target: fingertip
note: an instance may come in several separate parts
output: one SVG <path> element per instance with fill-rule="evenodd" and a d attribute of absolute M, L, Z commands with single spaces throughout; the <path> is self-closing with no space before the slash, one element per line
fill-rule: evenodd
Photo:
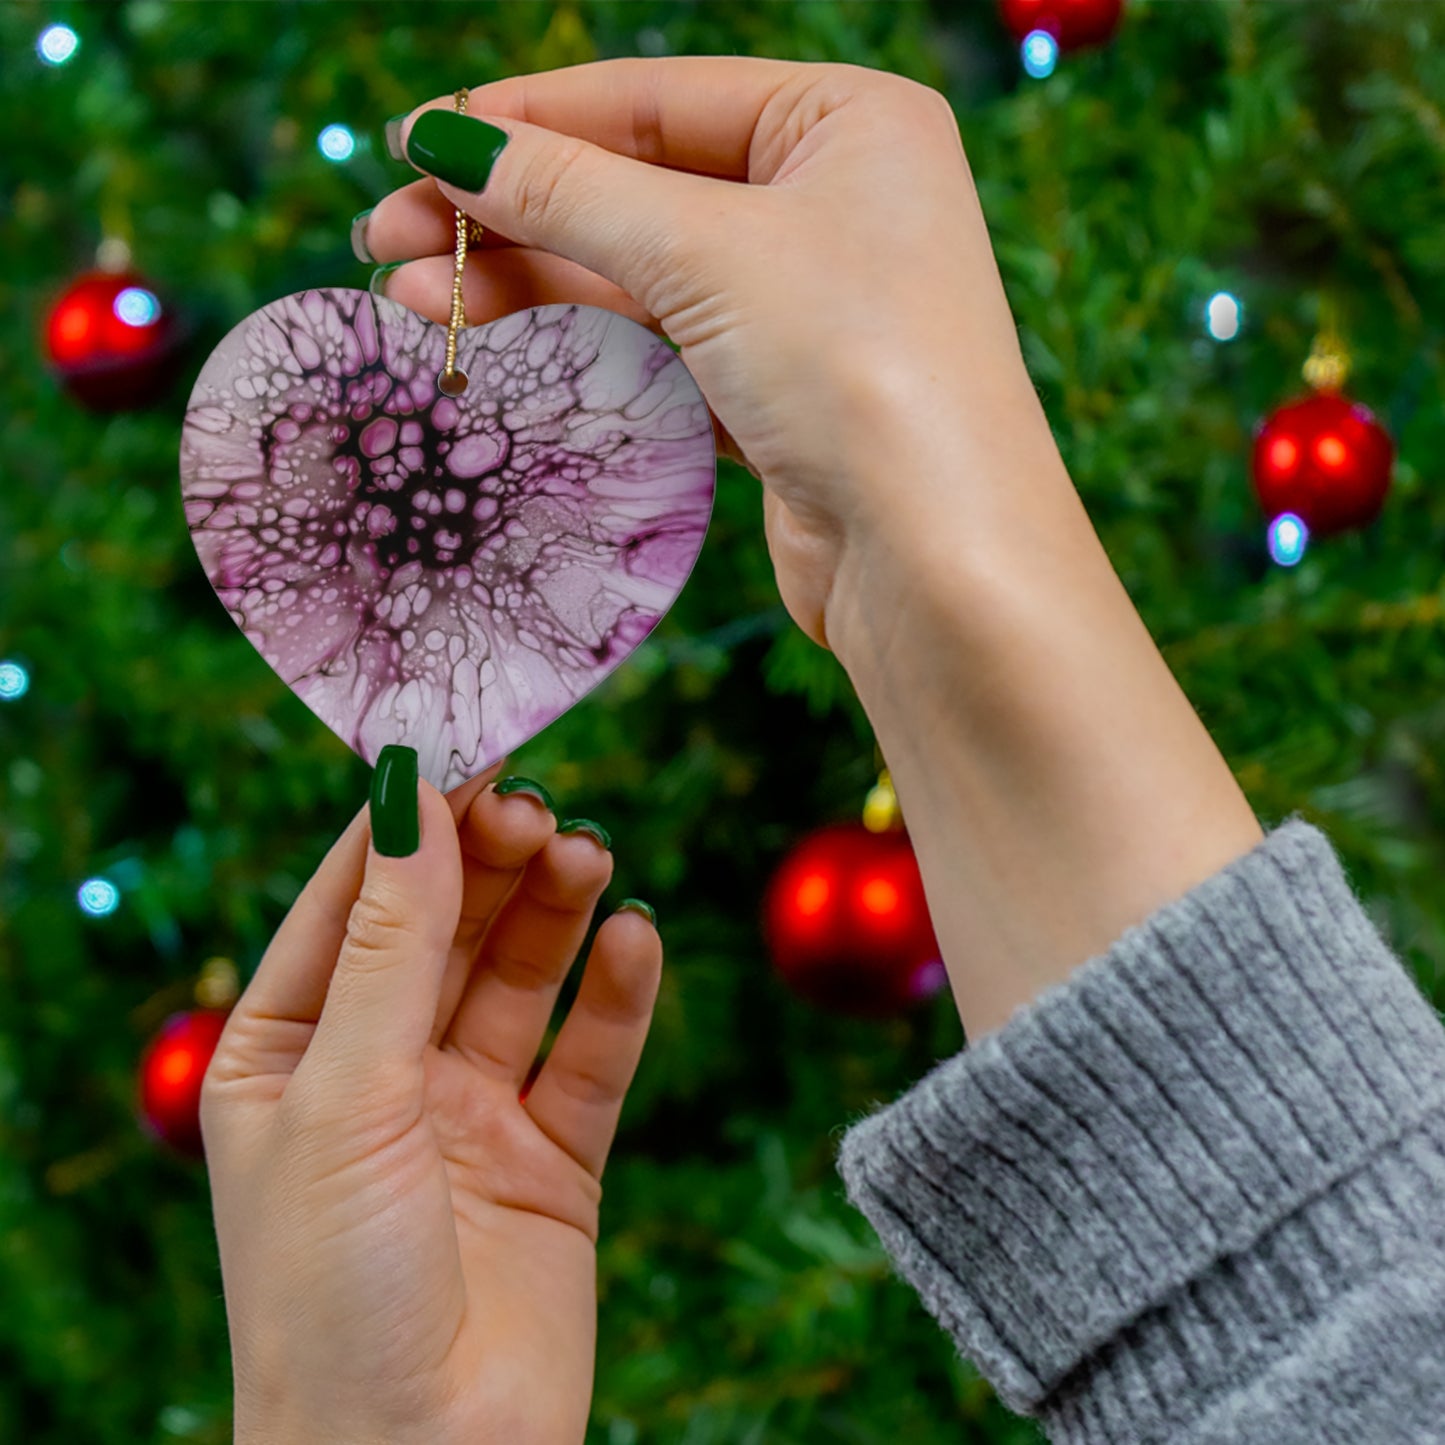
<path fill-rule="evenodd" d="M 660 990 L 664 964 L 664 952 L 659 932 L 647 916 L 632 909 L 619 909 L 604 921 L 604 929 L 599 929 L 597 955 L 602 976 L 596 985 L 613 1004 L 645 1011 L 652 1007 Z M 634 920 L 622 925 L 615 925 L 613 921 L 620 918 Z"/>
<path fill-rule="evenodd" d="M 649 903 L 637 898 L 626 898 L 617 906 L 616 913 L 635 913 L 644 918 L 651 927 L 656 931 L 656 912 Z"/>
<path fill-rule="evenodd" d="M 603 923 L 598 936 L 606 930 L 608 937 L 604 951 L 614 959 L 613 966 L 631 964 L 625 969 L 629 973 L 655 979 L 661 975 L 664 959 L 664 948 L 660 933 L 653 918 L 639 908 L 619 906 Z M 619 919 L 630 920 L 619 925 L 614 922 Z"/>
<path fill-rule="evenodd" d="M 410 856 L 418 850 L 420 821 L 418 759 L 417 750 L 406 745 L 388 744 L 381 749 L 373 771 L 370 792 L 371 847 L 380 856 L 397 858 Z"/>
<path fill-rule="evenodd" d="M 456 830 L 450 798 L 419 773 L 416 749 L 400 745 L 388 745 L 382 749 L 373 772 L 369 800 L 370 850 L 382 859 L 405 859 L 436 846 L 437 840 Z"/>
<path fill-rule="evenodd" d="M 414 312 L 444 327 L 449 320 L 455 271 L 454 256 L 441 254 L 431 254 L 403 260 L 378 268 L 368 283 L 372 293 Z M 477 325 L 488 306 L 478 304 L 479 288 L 482 284 L 474 268 L 469 268 L 464 277 L 464 290 L 468 317 L 478 316 Z"/>
<path fill-rule="evenodd" d="M 387 780 L 378 818 L 375 783 L 362 893 L 385 906 L 395 917 L 409 919 L 419 938 L 429 946 L 445 946 L 453 936 L 461 903 L 462 863 L 457 831 L 447 797 L 425 778 L 417 778 L 409 787 Z"/>
<path fill-rule="evenodd" d="M 581 836 L 576 832 L 561 832 L 553 814 L 548 836 L 530 865 L 529 886 L 535 897 L 547 906 L 563 909 L 586 908 L 590 917 L 595 917 L 602 896 L 610 886 L 617 861 L 610 848 L 604 848 L 594 835 Z"/>
<path fill-rule="evenodd" d="M 515 794 L 497 794 L 490 785 L 476 792 L 458 823 L 458 834 L 463 852 L 475 862 L 487 868 L 514 869 L 524 867 L 551 842 L 557 827 L 556 813 L 545 806 L 517 806 L 513 801 Z M 534 793 L 521 795 L 537 803 Z"/>
<path fill-rule="evenodd" d="M 393 160 L 405 162 L 404 135 L 405 125 L 412 112 L 406 112 L 387 119 L 384 125 L 384 136 L 387 151 Z"/>

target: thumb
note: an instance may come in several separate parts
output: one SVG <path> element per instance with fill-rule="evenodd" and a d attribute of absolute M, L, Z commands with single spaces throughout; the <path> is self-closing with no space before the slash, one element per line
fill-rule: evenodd
<path fill-rule="evenodd" d="M 462 865 L 455 823 L 446 798 L 428 783 L 418 783 L 417 753 L 410 747 L 386 746 L 380 754 L 372 780 L 369 840 L 361 892 L 352 908 L 324 1004 L 304 1062 L 334 1085 L 340 1078 L 357 1087 L 419 1076 L 422 1055 L 433 1030 L 448 954 L 456 934 L 462 899 Z"/>
<path fill-rule="evenodd" d="M 440 190 L 455 207 L 520 245 L 535 247 L 578 263 L 622 288 L 659 319 L 683 308 L 691 297 L 677 298 L 679 275 L 695 257 L 709 232 L 718 232 L 715 219 L 720 206 L 741 204 L 746 187 L 649 164 L 512 117 L 465 116 L 439 103 L 415 113 L 400 129 L 400 156 L 436 179 Z"/>

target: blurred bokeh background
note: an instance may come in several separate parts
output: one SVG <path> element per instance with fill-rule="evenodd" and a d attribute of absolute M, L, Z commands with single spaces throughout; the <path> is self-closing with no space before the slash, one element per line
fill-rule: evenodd
<path fill-rule="evenodd" d="M 413 176 L 381 144 L 384 119 L 465 84 L 609 56 L 740 53 L 886 67 L 941 89 L 954 104 L 1033 374 L 1080 492 L 1131 595 L 1266 824 L 1298 811 L 1330 833 L 1379 924 L 1438 1004 L 1445 996 L 1444 582 L 1445 6 L 1423 3 L 1131 0 L 1112 36 L 1079 48 L 1011 33 L 995 0 L 510 3 L 10 3 L 0 7 L 0 1317 L 0 1440 L 56 1445 L 229 1441 L 232 1379 L 204 1164 L 157 1134 L 140 1082 L 185 1093 L 185 1054 L 147 1055 L 169 1019 L 204 1005 L 229 969 L 243 987 L 287 905 L 366 794 L 369 771 L 289 693 L 229 620 L 200 569 L 181 513 L 176 462 L 185 397 L 210 347 L 251 309 L 308 286 L 367 286 L 346 239 L 352 216 Z M 862 1445 L 1032 1441 L 891 1272 L 870 1228 L 848 1205 L 831 1161 L 840 1129 L 964 1044 L 949 995 L 857 1018 L 790 989 L 760 923 L 768 882 L 829 823 L 859 821 L 883 761 L 843 672 L 782 611 L 763 542 L 758 483 L 725 462 L 705 550 L 679 602 L 639 652 L 574 710 L 512 755 L 512 770 L 544 781 L 564 814 L 599 819 L 613 832 L 616 872 L 603 912 L 630 893 L 655 904 L 669 957 L 655 1025 L 605 1182 L 597 1391 L 590 1440 L 600 1445 Z M 1369 407 L 1397 452 L 1379 520 L 1309 535 L 1321 487 L 1368 512 L 1383 482 L 1330 425 L 1282 420 L 1252 464 L 1257 426 L 1307 391 L 1301 367 L 1346 357 L 1345 396 Z M 1313 490 L 1272 526 L 1251 485 L 1253 464 L 1282 473 L 1319 453 Z M 876 265 L 908 266 L 903 234 Z"/>

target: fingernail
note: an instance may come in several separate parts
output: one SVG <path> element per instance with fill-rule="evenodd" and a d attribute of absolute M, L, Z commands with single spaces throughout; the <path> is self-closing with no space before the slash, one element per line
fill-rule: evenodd
<path fill-rule="evenodd" d="M 386 286 L 389 275 L 407 262 L 394 262 L 379 267 L 372 273 L 368 288 L 373 296 L 384 297 L 386 293 Z"/>
<path fill-rule="evenodd" d="M 618 905 L 617 912 L 626 911 L 633 911 L 643 914 L 655 927 L 656 921 L 656 915 L 654 909 L 648 904 L 640 899 L 628 898 Z"/>
<path fill-rule="evenodd" d="M 376 259 L 369 250 L 366 239 L 366 227 L 373 208 L 369 208 L 357 214 L 351 222 L 350 235 L 350 243 L 354 254 L 360 262 L 370 265 L 376 265 Z"/>
<path fill-rule="evenodd" d="M 390 118 L 385 122 L 384 133 L 387 151 L 394 160 L 402 161 L 406 159 L 403 148 L 401 134 L 403 125 L 410 111 Z"/>
<path fill-rule="evenodd" d="M 610 851 L 612 845 L 609 833 L 599 824 L 589 819 L 572 819 L 561 823 L 556 830 L 562 834 L 584 832 L 590 834 L 605 849 Z"/>
<path fill-rule="evenodd" d="M 416 852 L 419 846 L 418 759 L 416 750 L 408 746 L 388 745 L 382 749 L 373 774 L 370 798 L 370 814 L 373 842 L 378 853 L 390 857 L 406 857 Z"/>
<path fill-rule="evenodd" d="M 406 143 L 407 159 L 417 167 L 452 185 L 469 192 L 479 192 L 485 187 L 494 163 L 510 138 L 505 132 L 489 123 L 452 111 L 432 109 L 422 113 L 412 127 Z"/>
<path fill-rule="evenodd" d="M 536 797 L 551 811 L 555 813 L 555 804 L 548 790 L 541 783 L 519 776 L 509 776 L 494 785 L 494 791 L 501 796 L 520 792 Z"/>

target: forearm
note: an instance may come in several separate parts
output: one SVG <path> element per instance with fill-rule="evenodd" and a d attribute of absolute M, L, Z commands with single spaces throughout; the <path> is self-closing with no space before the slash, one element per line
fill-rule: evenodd
<path fill-rule="evenodd" d="M 882 470 L 873 491 L 896 498 L 845 551 L 827 613 L 828 641 L 852 679 L 887 761 L 918 859 L 937 936 L 967 1035 L 979 1038 L 1163 904 L 1178 897 L 1259 842 L 1262 831 L 1228 767 L 1165 663 L 1102 549 L 1031 396 L 1005 399 L 986 440 L 936 422 L 962 407 L 931 407 L 934 426 L 878 427 L 862 464 Z"/>

